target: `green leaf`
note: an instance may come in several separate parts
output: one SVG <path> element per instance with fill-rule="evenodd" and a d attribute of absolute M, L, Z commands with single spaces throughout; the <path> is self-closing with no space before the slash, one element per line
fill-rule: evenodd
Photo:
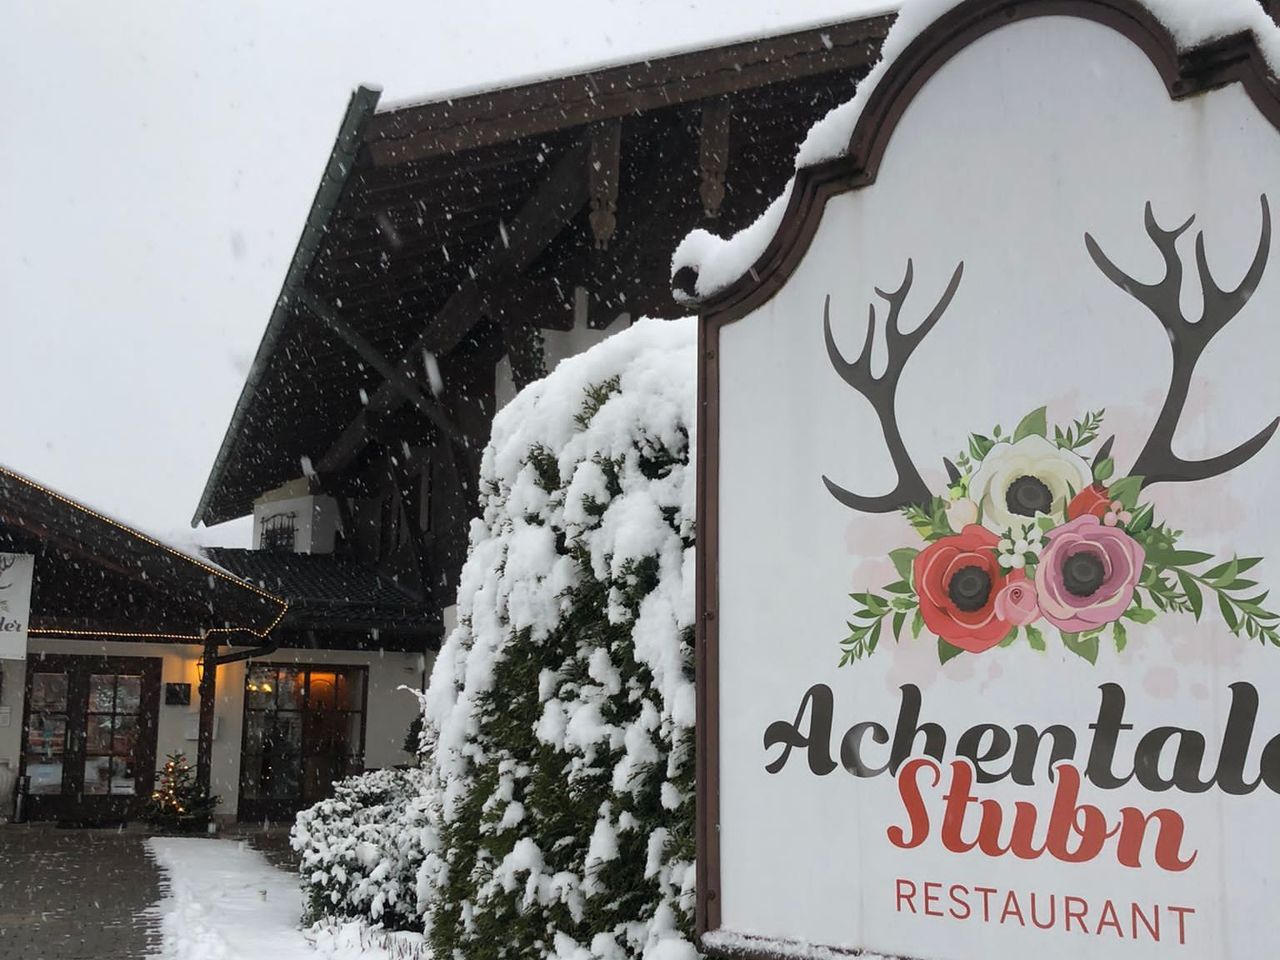
<path fill-rule="evenodd" d="M 1164 566 L 1172 566 L 1177 567 L 1197 565 L 1213 558 L 1213 554 L 1201 551 L 1185 550 L 1169 550 L 1157 554 L 1153 559 Z"/>
<path fill-rule="evenodd" d="M 1130 523 L 1126 525 L 1126 531 L 1132 536 L 1136 537 L 1140 534 L 1145 532 L 1151 528 L 1154 521 L 1154 511 L 1151 505 L 1147 504 L 1142 506 L 1134 516 Z"/>
<path fill-rule="evenodd" d="M 1192 576 L 1184 571 L 1178 570 L 1176 574 L 1189 603 L 1195 620 L 1199 621 L 1203 608 L 1203 597 L 1201 589 Z"/>
<path fill-rule="evenodd" d="M 937 646 L 940 665 L 945 663 L 964 652 L 962 649 L 951 644 L 942 638 L 938 638 Z"/>
<path fill-rule="evenodd" d="M 1013 438 L 1015 442 L 1032 435 L 1046 437 L 1047 432 L 1046 407 L 1042 406 L 1029 413 L 1020 421 L 1015 429 Z"/>
<path fill-rule="evenodd" d="M 868 639 L 866 645 L 868 654 L 876 649 L 881 632 L 883 621 L 881 620 L 876 622 L 875 626 Z"/>
<path fill-rule="evenodd" d="M 913 639 L 918 639 L 924 627 L 924 619 L 921 611 L 918 608 L 913 619 L 911 629 Z"/>
<path fill-rule="evenodd" d="M 1146 624 L 1152 622 L 1157 616 L 1157 612 L 1140 606 L 1132 606 L 1122 615 L 1126 618 L 1141 624 Z"/>
<path fill-rule="evenodd" d="M 1215 566 L 1204 572 L 1203 577 L 1211 581 L 1219 579 L 1230 567 L 1237 574 L 1246 572 L 1261 562 L 1261 557 L 1250 557 L 1242 558 L 1234 557 Z"/>
<path fill-rule="evenodd" d="M 1032 649 L 1038 651 L 1042 651 L 1046 650 L 1046 644 L 1043 635 L 1040 630 L 1031 625 L 1027 625 L 1025 629 L 1029 643 Z"/>
<path fill-rule="evenodd" d="M 906 617 L 906 613 L 902 611 L 895 613 L 892 622 L 892 634 L 896 640 L 900 638 Z"/>
<path fill-rule="evenodd" d="M 1093 465 L 1093 475 L 1096 482 L 1103 483 L 1114 474 L 1115 466 L 1114 458 L 1108 457 Z"/>
<path fill-rule="evenodd" d="M 1233 559 L 1227 565 L 1224 571 L 1212 580 L 1213 586 L 1218 589 L 1222 589 L 1226 584 L 1235 580 L 1239 572 L 1237 561 Z"/>
<path fill-rule="evenodd" d="M 1000 642 L 999 647 L 1006 648 L 1010 646 L 1016 641 L 1018 634 L 1018 627 L 1014 626 L 1009 632 Z"/>
<path fill-rule="evenodd" d="M 917 549 L 907 547 L 890 550 L 889 556 L 902 580 L 909 584 L 912 582 L 912 570 L 914 558 L 920 553 Z"/>
<path fill-rule="evenodd" d="M 1112 631 L 1117 652 L 1123 651 L 1127 644 L 1127 632 L 1120 620 L 1117 620 L 1112 623 Z"/>
<path fill-rule="evenodd" d="M 1241 578 L 1237 578 L 1220 589 L 1233 593 L 1241 592 L 1257 586 L 1257 581 Z"/>
<path fill-rule="evenodd" d="M 971 434 L 969 441 L 969 452 L 975 461 L 981 461 L 994 445 L 994 441 L 985 436 L 977 434 Z"/>
<path fill-rule="evenodd" d="M 1137 503 L 1137 498 L 1141 492 L 1143 478 L 1139 476 L 1131 476 L 1118 479 L 1108 487 L 1108 493 L 1112 500 L 1119 500 L 1127 510 L 1135 510 Z"/>
<path fill-rule="evenodd" d="M 1055 520 L 1051 517 L 1044 514 L 1038 514 L 1035 520 L 1037 527 L 1043 532 L 1048 532 L 1056 526 Z"/>
<path fill-rule="evenodd" d="M 1096 665 L 1099 648 L 1099 638 L 1097 632 L 1082 636 L 1078 633 L 1064 632 L 1060 634 L 1067 649 L 1086 660 L 1092 665 Z"/>
<path fill-rule="evenodd" d="M 1219 594 L 1218 597 L 1220 610 L 1229 628 L 1233 634 L 1238 634 L 1239 628 L 1239 620 L 1228 599 L 1223 595 Z"/>
<path fill-rule="evenodd" d="M 888 585 L 884 588 L 886 592 L 901 595 L 914 595 L 915 591 L 909 583 L 904 580 L 899 580 Z"/>

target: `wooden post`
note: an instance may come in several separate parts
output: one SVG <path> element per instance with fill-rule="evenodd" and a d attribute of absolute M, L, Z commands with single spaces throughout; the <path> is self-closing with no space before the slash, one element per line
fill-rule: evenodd
<path fill-rule="evenodd" d="M 216 639 L 206 636 L 203 651 L 203 670 L 199 684 L 199 709 L 196 780 L 206 796 L 211 795 L 211 768 L 215 711 L 217 656 L 218 644 Z"/>
<path fill-rule="evenodd" d="M 589 221 L 592 229 L 596 249 L 605 250 L 617 226 L 616 215 L 620 176 L 621 120 L 616 118 L 593 125 L 590 131 L 587 172 L 588 176 L 590 205 Z"/>
<path fill-rule="evenodd" d="M 726 174 L 729 162 L 729 146 L 731 111 L 730 103 L 727 99 L 721 98 L 705 102 L 702 109 L 699 155 L 700 195 L 706 217 L 717 218 L 725 195 Z"/>

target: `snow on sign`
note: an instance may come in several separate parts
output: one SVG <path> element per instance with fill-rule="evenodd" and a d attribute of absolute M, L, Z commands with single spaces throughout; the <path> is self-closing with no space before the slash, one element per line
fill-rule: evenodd
<path fill-rule="evenodd" d="M 33 556 L 21 554 L 0 553 L 0 659 L 25 659 L 26 654 L 34 560 Z"/>
<path fill-rule="evenodd" d="M 1280 104 L 1264 54 L 1280 46 L 1257 6 L 1123 0 L 971 0 L 925 23 L 909 4 L 864 90 L 811 137 L 789 193 L 757 227 L 725 242 L 695 236 L 676 255 L 701 303 L 699 919 L 707 948 L 765 956 L 850 951 L 925 958 L 1245 958 L 1280 944 L 1273 880 L 1280 855 L 1280 476 L 1280 261 L 1272 218 L 1280 204 Z"/>

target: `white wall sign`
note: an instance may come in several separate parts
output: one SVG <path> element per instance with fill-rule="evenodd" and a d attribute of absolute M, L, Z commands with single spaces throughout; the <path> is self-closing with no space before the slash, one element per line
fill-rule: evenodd
<path fill-rule="evenodd" d="M 1280 838 L 1280 439 L 1273 438 L 1280 412 L 1280 253 L 1270 215 L 1280 204 L 1280 110 L 1250 37 L 1231 41 L 1236 73 L 1196 79 L 1159 22 L 1126 0 L 1006 3 L 975 0 L 923 32 L 869 99 L 846 164 L 800 176 L 789 211 L 755 273 L 710 301 L 704 313 L 702 459 L 699 922 L 708 949 L 780 956 L 822 947 L 948 960 L 1262 957 L 1280 946 L 1275 884 Z"/>
<path fill-rule="evenodd" d="M 20 554 L 0 553 L 0 659 L 25 659 L 26 655 L 34 561 L 34 556 Z"/>

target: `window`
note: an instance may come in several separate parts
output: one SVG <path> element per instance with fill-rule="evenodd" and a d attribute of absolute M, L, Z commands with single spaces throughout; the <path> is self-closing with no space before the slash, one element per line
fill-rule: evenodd
<path fill-rule="evenodd" d="M 260 543 L 263 550 L 279 552 L 290 552 L 295 549 L 296 537 L 296 512 L 282 513 L 267 516 L 262 518 Z"/>

